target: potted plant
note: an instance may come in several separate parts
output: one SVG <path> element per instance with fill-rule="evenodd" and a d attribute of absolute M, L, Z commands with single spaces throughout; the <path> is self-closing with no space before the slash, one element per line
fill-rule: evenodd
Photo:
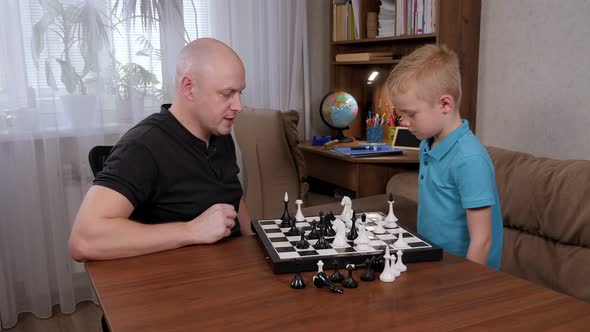
<path fill-rule="evenodd" d="M 69 116 L 75 127 L 89 123 L 96 118 L 96 96 L 92 94 L 91 88 L 98 70 L 98 59 L 100 52 L 109 44 L 107 29 L 111 26 L 107 24 L 108 20 L 92 1 L 84 1 L 77 4 L 63 4 L 58 0 L 40 1 L 43 11 L 43 17 L 33 26 L 32 51 L 35 64 L 38 68 L 45 47 L 44 42 L 48 33 L 52 33 L 59 37 L 63 47 L 58 57 L 52 57 L 48 54 L 45 55 L 44 62 L 47 85 L 56 91 L 58 88 L 53 71 L 53 65 L 57 64 L 61 73 L 60 78 L 68 94 L 60 97 L 65 111 Z M 82 59 L 82 66 L 76 66 L 72 60 L 75 56 Z"/>

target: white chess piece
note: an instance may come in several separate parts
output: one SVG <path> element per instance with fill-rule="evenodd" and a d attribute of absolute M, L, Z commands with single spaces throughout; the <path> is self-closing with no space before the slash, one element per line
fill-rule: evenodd
<path fill-rule="evenodd" d="M 319 260 L 317 263 L 318 269 L 317 273 L 323 272 L 323 268 L 324 264 L 322 260 Z"/>
<path fill-rule="evenodd" d="M 403 254 L 402 250 L 398 250 L 397 253 L 397 258 L 398 256 L 396 263 L 396 269 L 402 272 L 408 271 L 407 270 L 407 266 L 403 263 L 402 258 Z"/>
<path fill-rule="evenodd" d="M 306 220 L 303 214 L 302 213 L 301 206 L 303 203 L 304 202 L 300 199 L 299 199 L 297 200 L 296 201 L 297 207 L 297 211 L 295 217 L 296 221 L 299 222 L 305 222 Z"/>
<path fill-rule="evenodd" d="M 397 267 L 397 263 L 395 259 L 395 256 L 392 255 L 391 262 L 391 273 L 395 275 L 395 277 L 399 277 L 401 273 L 401 272 Z M 397 259 L 399 260 L 399 256 Z"/>
<path fill-rule="evenodd" d="M 333 224 L 333 227 L 336 232 L 336 234 L 334 240 L 332 244 L 332 247 L 345 247 L 347 246 L 346 235 L 346 229 L 344 224 L 340 219 L 336 219 Z"/>
<path fill-rule="evenodd" d="M 365 228 L 365 224 L 361 223 L 360 222 L 359 229 L 359 236 L 353 242 L 357 244 L 356 248 L 360 251 L 367 251 L 371 249 L 372 248 L 368 245 L 369 241 Z"/>
<path fill-rule="evenodd" d="M 377 226 L 373 229 L 373 233 L 376 234 L 384 234 L 388 232 L 383 228 L 383 223 L 384 223 L 382 219 L 380 219 L 376 222 Z"/>
<path fill-rule="evenodd" d="M 391 256 L 389 250 L 389 246 L 387 246 L 386 249 L 385 256 L 384 254 L 385 264 L 384 269 L 382 273 L 380 274 L 379 279 L 384 282 L 393 282 L 395 279 L 395 275 L 391 273 L 390 262 Z"/>
<path fill-rule="evenodd" d="M 340 219 L 345 222 L 349 222 L 351 217 L 349 211 L 351 207 L 351 201 L 349 197 L 348 196 L 344 196 L 341 201 L 341 206 L 343 206 L 344 207 L 342 212 L 340 216 Z"/>
<path fill-rule="evenodd" d="M 408 248 L 408 245 L 405 240 L 403 236 L 403 231 L 401 227 L 398 227 L 397 240 L 393 243 L 394 248 L 399 249 Z"/>
<path fill-rule="evenodd" d="M 385 219 L 385 223 L 384 227 L 389 228 L 393 228 L 397 227 L 397 223 L 398 219 L 395 215 L 393 211 L 393 203 L 396 201 L 391 200 L 389 201 L 388 202 L 389 206 L 389 210 L 388 214 Z"/>

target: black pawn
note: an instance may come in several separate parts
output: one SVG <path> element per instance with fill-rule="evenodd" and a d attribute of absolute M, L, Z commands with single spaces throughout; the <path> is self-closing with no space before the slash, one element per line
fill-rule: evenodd
<path fill-rule="evenodd" d="M 302 229 L 300 232 L 301 238 L 296 244 L 296 248 L 299 249 L 305 249 L 309 248 L 310 245 L 308 241 L 306 240 L 305 239 L 305 233 Z"/>
<path fill-rule="evenodd" d="M 281 218 L 281 222 L 279 226 L 282 228 L 291 227 L 291 218 L 288 211 L 288 200 L 285 200 L 284 203 L 284 210 L 283 214 Z"/>
<path fill-rule="evenodd" d="M 300 235 L 300 231 L 299 230 L 296 226 L 296 221 L 294 217 L 291 222 L 291 226 L 290 230 L 285 233 L 288 236 L 295 236 Z"/>
<path fill-rule="evenodd" d="M 309 239 L 318 239 L 319 235 L 317 229 L 317 223 L 316 221 L 312 221 L 311 226 L 312 224 L 312 229 L 310 232 L 307 237 Z"/>
<path fill-rule="evenodd" d="M 365 213 L 364 212 L 361 216 L 361 220 L 364 225 L 366 222 L 366 218 L 367 218 Z"/>
<path fill-rule="evenodd" d="M 325 239 L 324 235 L 320 232 L 319 234 L 319 238 L 315 245 L 314 246 L 315 249 L 327 249 L 331 248 L 330 246 Z"/>
<path fill-rule="evenodd" d="M 367 267 L 366 271 L 362 274 L 361 273 L 360 279 L 364 281 L 374 281 L 375 279 L 375 275 L 374 271 L 372 267 L 373 263 L 373 260 L 371 259 L 367 259 L 366 262 Z"/>
<path fill-rule="evenodd" d="M 291 288 L 297 289 L 301 289 L 305 288 L 306 285 L 304 280 L 300 272 L 296 272 L 294 277 L 292 281 L 291 282 Z"/>
<path fill-rule="evenodd" d="M 356 228 L 356 220 L 357 220 L 355 215 L 353 211 L 353 215 L 351 219 L 352 223 L 351 231 L 347 234 L 347 238 L 349 241 L 353 241 L 354 240 L 358 237 L 358 232 Z"/>
<path fill-rule="evenodd" d="M 358 287 L 358 283 L 353 277 L 354 264 L 349 264 L 345 267 L 348 271 L 348 275 L 346 279 L 344 280 L 343 285 L 346 288 L 356 288 Z"/>
<path fill-rule="evenodd" d="M 313 279 L 314 286 L 318 288 L 323 288 L 321 287 L 326 286 L 332 291 L 341 294 L 343 293 L 343 289 L 334 284 L 327 276 L 324 272 L 320 272 L 314 276 Z"/>
<path fill-rule="evenodd" d="M 378 272 L 382 272 L 384 270 L 385 264 L 385 260 L 382 254 L 381 256 L 376 256 L 372 258 L 372 264 L 373 262 L 372 268 L 373 266 L 374 271 Z"/>
<path fill-rule="evenodd" d="M 338 269 L 338 265 L 337 261 L 334 261 L 334 271 L 332 275 L 330 276 L 330 280 L 335 283 L 339 283 L 343 281 L 344 279 L 344 275 L 342 275 Z"/>

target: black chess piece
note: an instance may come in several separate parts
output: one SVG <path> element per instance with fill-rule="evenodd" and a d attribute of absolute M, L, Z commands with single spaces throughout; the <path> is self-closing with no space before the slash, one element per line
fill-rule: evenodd
<path fill-rule="evenodd" d="M 372 257 L 372 261 L 373 265 L 372 266 L 375 272 L 381 272 L 384 270 L 385 264 L 385 260 L 382 254 L 378 256 L 376 256 Z"/>
<path fill-rule="evenodd" d="M 323 286 L 327 286 L 330 290 L 337 293 L 342 294 L 344 290 L 340 287 L 334 284 L 327 276 L 324 272 L 320 272 L 314 276 L 313 279 L 314 286 L 318 288 L 322 288 Z"/>
<path fill-rule="evenodd" d="M 305 249 L 309 248 L 310 244 L 309 243 L 305 238 L 305 231 L 301 230 L 300 231 L 301 238 L 295 245 L 297 249 Z"/>
<path fill-rule="evenodd" d="M 388 201 L 393 201 L 394 200 L 393 195 L 394 194 L 390 193 L 389 192 Z"/>
<path fill-rule="evenodd" d="M 279 226 L 280 227 L 282 228 L 291 227 L 291 218 L 289 214 L 288 207 L 288 199 L 285 199 L 284 202 L 284 210 L 283 214 L 281 218 L 281 222 Z"/>
<path fill-rule="evenodd" d="M 326 227 L 324 231 L 326 237 L 334 237 L 336 234 L 335 230 L 333 228 L 333 222 L 332 218 L 327 215 L 325 218 L 325 223 Z"/>
<path fill-rule="evenodd" d="M 300 272 L 298 272 L 300 271 L 296 272 L 294 277 L 290 284 L 291 288 L 298 289 L 302 289 L 306 287 L 305 281 L 304 280 Z"/>
<path fill-rule="evenodd" d="M 346 279 L 344 280 L 343 285 L 346 288 L 356 288 L 358 287 L 358 283 L 353 277 L 353 271 L 355 267 L 353 264 L 349 264 L 345 267 L 348 271 L 348 275 Z"/>
<path fill-rule="evenodd" d="M 358 236 L 358 232 L 356 226 L 356 216 L 353 211 L 353 215 L 351 219 L 352 223 L 351 231 L 347 234 L 347 238 L 350 242 L 351 241 L 355 240 Z"/>
<path fill-rule="evenodd" d="M 361 220 L 364 225 L 366 223 L 366 219 L 367 217 L 365 213 L 364 212 L 361 216 Z"/>
<path fill-rule="evenodd" d="M 338 263 L 335 259 L 334 264 L 334 271 L 332 275 L 330 276 L 330 280 L 335 283 L 339 283 L 343 281 L 344 279 L 344 275 L 342 275 L 338 269 Z"/>
<path fill-rule="evenodd" d="M 374 281 L 375 279 L 375 273 L 372 266 L 373 264 L 373 260 L 371 259 L 367 259 L 365 262 L 365 263 L 367 267 L 366 271 L 362 274 L 361 273 L 360 279 L 364 281 Z"/>
<path fill-rule="evenodd" d="M 296 226 L 296 219 L 294 218 L 292 218 L 291 222 L 291 226 L 290 230 L 285 233 L 288 236 L 295 236 L 300 235 L 300 231 L 299 230 Z"/>
<path fill-rule="evenodd" d="M 332 247 L 327 243 L 327 242 L 322 232 L 319 232 L 319 235 L 318 240 L 314 246 L 315 249 L 328 249 Z"/>
<path fill-rule="evenodd" d="M 306 285 L 304 279 L 301 274 L 301 266 L 302 262 L 299 258 L 296 262 L 297 267 L 297 271 L 293 279 L 290 284 L 291 288 L 297 289 L 301 289 L 305 288 Z"/>
<path fill-rule="evenodd" d="M 317 228 L 317 221 L 312 221 L 311 223 L 312 229 L 308 235 L 307 238 L 310 239 L 318 239 L 319 236 Z"/>

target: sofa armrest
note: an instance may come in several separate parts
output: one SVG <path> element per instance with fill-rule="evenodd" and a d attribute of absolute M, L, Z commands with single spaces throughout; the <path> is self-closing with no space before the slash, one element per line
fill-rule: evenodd
<path fill-rule="evenodd" d="M 412 232 L 416 232 L 417 203 L 402 196 L 394 195 L 394 213 L 404 228 Z M 367 212 L 382 212 L 387 214 L 389 209 L 387 201 L 387 195 L 384 194 L 378 195 L 356 199 L 352 200 L 352 208 L 356 213 Z M 338 201 L 337 203 L 333 203 L 303 208 L 302 213 L 306 216 L 317 216 L 321 210 L 326 213 L 330 211 L 334 212 L 336 214 L 340 214 L 343 208 L 341 204 Z"/>
<path fill-rule="evenodd" d="M 386 186 L 386 193 L 393 193 L 398 196 L 401 196 L 417 204 L 418 200 L 418 171 L 408 171 L 395 174 L 391 177 Z"/>

